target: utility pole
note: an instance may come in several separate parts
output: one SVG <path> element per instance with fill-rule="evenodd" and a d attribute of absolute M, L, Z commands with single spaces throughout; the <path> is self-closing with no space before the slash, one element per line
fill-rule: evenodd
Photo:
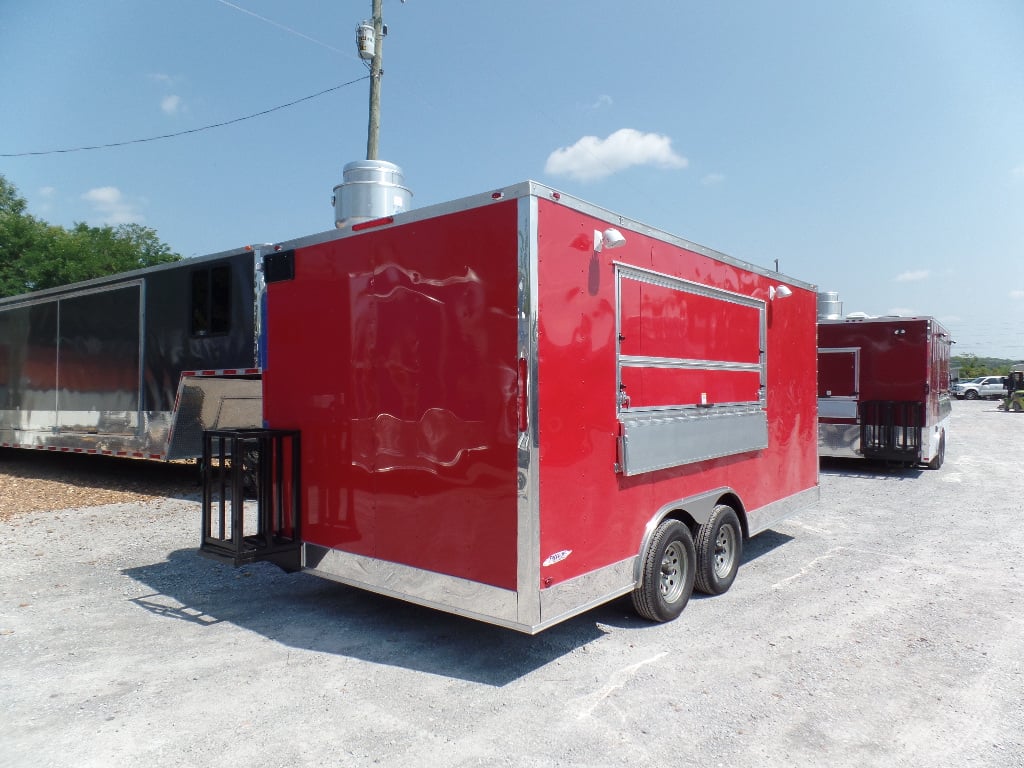
<path fill-rule="evenodd" d="M 383 0 L 372 0 L 372 21 L 375 38 L 375 51 L 371 62 L 370 79 L 369 112 L 367 151 L 366 160 L 378 160 L 379 133 L 380 129 L 380 95 L 381 87 L 384 28 L 382 16 L 382 6 Z"/>
<path fill-rule="evenodd" d="M 364 20 L 356 27 L 356 42 L 360 60 L 364 62 L 370 61 L 370 83 L 369 116 L 366 159 L 346 163 L 343 169 L 343 182 L 334 186 L 332 201 L 335 225 L 339 230 L 359 222 L 385 217 L 407 210 L 412 193 L 405 185 L 401 170 L 397 165 L 379 159 L 378 152 L 380 125 L 380 99 L 383 40 L 387 31 L 382 18 L 383 0 L 372 0 L 372 21 Z"/>

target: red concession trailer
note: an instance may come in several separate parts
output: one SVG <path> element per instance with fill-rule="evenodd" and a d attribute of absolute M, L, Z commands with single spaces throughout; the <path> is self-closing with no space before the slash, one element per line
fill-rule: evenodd
<path fill-rule="evenodd" d="M 819 455 L 834 457 L 857 457 L 914 466 L 922 464 L 937 470 L 944 460 L 951 408 L 949 366 L 952 340 L 947 330 L 932 317 L 853 317 L 846 319 L 819 319 L 818 332 Z"/>
<path fill-rule="evenodd" d="M 264 433 L 208 433 L 209 467 L 243 465 L 250 453 L 262 453 L 257 528 L 247 530 L 238 479 L 206 478 L 202 552 L 238 564 L 258 559 L 532 634 L 606 601 L 631 593 L 639 614 L 660 622 L 680 614 L 694 587 L 710 594 L 728 590 L 740 562 L 742 541 L 818 499 L 815 381 L 815 288 L 631 221 L 531 181 L 451 203 L 412 211 L 280 245 L 263 263 L 267 289 L 267 357 L 264 369 Z"/>

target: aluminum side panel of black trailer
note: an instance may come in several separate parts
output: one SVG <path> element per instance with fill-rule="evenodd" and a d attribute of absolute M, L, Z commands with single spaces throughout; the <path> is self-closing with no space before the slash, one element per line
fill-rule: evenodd
<path fill-rule="evenodd" d="M 253 250 L 239 250 L 155 267 L 40 292 L 0 300 L 0 446 L 95 452 L 165 459 L 200 456 L 202 430 L 211 426 L 260 426 L 262 418 L 258 374 L 259 282 Z M 238 375 L 181 377 L 186 372 L 237 371 Z"/>

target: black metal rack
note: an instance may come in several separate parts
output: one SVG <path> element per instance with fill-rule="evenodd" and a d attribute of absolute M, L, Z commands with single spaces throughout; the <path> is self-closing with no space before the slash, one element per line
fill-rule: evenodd
<path fill-rule="evenodd" d="M 885 401 L 879 400 L 860 403 L 861 447 L 864 458 L 913 464 L 920 461 L 922 442 L 921 433 L 924 422 L 924 404 L 916 401 Z"/>
<path fill-rule="evenodd" d="M 289 572 L 301 569 L 300 482 L 300 432 L 262 429 L 207 430 L 203 435 L 202 494 L 202 536 L 199 551 L 204 556 L 237 566 L 258 561 L 270 561 Z"/>

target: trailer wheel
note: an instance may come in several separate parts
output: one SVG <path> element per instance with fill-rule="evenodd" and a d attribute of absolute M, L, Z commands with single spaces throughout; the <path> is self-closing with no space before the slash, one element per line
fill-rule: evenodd
<path fill-rule="evenodd" d="M 937 470 L 941 468 L 944 462 L 945 446 L 945 436 L 944 431 L 940 435 L 939 447 L 936 454 L 928 465 L 928 469 Z"/>
<path fill-rule="evenodd" d="M 687 526 L 678 520 L 665 520 L 658 526 L 643 557 L 641 580 L 632 593 L 633 607 L 639 615 L 652 621 L 661 622 L 669 621 L 679 616 L 685 607 L 692 593 L 695 576 L 696 559 L 693 539 Z"/>
<path fill-rule="evenodd" d="M 723 594 L 730 588 L 737 574 L 742 552 L 742 531 L 738 517 L 734 510 L 728 505 L 716 505 L 709 520 L 698 529 L 695 547 L 697 558 L 695 585 L 698 591 L 712 595 Z"/>

